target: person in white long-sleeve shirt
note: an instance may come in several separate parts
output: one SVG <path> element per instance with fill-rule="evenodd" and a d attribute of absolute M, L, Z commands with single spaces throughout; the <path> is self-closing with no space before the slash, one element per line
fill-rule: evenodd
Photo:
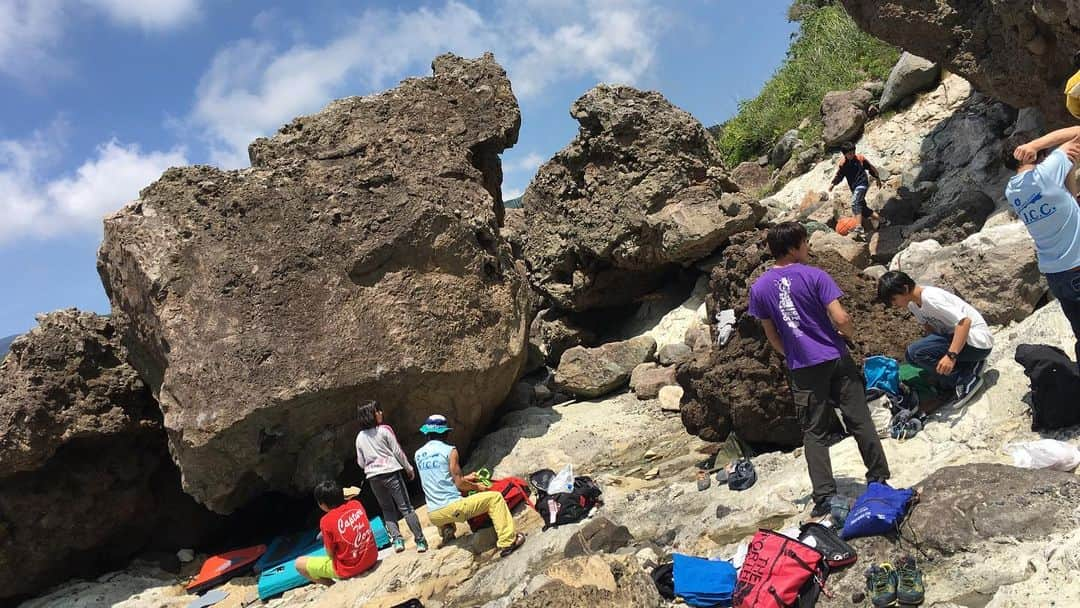
<path fill-rule="evenodd" d="M 402 474 L 404 472 L 410 480 L 415 479 L 416 473 L 402 449 L 391 427 L 383 424 L 383 413 L 377 401 L 368 401 L 358 406 L 358 416 L 361 427 L 356 439 L 357 463 L 364 471 L 382 511 L 383 521 L 396 552 L 404 551 L 405 543 L 398 524 L 401 518 L 405 519 L 414 537 L 418 553 L 426 552 L 428 548 L 419 520 L 412 506 Z"/>

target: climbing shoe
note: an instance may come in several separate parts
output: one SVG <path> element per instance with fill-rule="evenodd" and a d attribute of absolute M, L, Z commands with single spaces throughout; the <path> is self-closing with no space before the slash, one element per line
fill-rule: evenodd
<path fill-rule="evenodd" d="M 424 553 L 428 551 L 428 545 L 425 539 L 421 538 L 416 540 L 416 547 L 418 553 Z"/>
<path fill-rule="evenodd" d="M 872 605 L 876 608 L 895 606 L 897 598 L 897 581 L 896 574 L 891 564 L 883 563 L 878 565 L 872 565 L 866 572 L 866 590 Z"/>
<path fill-rule="evenodd" d="M 402 553 L 405 549 L 405 543 L 404 539 L 399 537 L 393 540 L 393 548 L 396 553 Z"/>
<path fill-rule="evenodd" d="M 897 561 L 896 568 L 897 581 L 896 596 L 900 603 L 906 605 L 920 605 L 924 599 L 925 590 L 922 573 L 913 557 L 906 556 Z"/>

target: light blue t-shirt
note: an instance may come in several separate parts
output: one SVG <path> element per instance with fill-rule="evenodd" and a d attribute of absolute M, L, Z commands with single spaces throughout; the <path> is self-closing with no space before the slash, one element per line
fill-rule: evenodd
<path fill-rule="evenodd" d="M 415 452 L 415 460 L 429 511 L 430 512 L 446 506 L 462 498 L 461 494 L 454 482 L 450 473 L 449 462 L 450 454 L 454 447 L 441 441 L 432 439 Z"/>
<path fill-rule="evenodd" d="M 1064 187 L 1065 179 L 1073 164 L 1061 149 L 1053 152 L 1033 169 L 1012 177 L 1006 186 L 1005 195 L 1014 211 L 1025 224 L 1035 243 L 1040 271 L 1045 274 L 1061 272 L 1080 266 L 1080 209 L 1076 200 Z"/>

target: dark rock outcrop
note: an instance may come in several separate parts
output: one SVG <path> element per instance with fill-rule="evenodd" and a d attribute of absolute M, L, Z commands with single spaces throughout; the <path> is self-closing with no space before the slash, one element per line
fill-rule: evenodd
<path fill-rule="evenodd" d="M 1038 540 L 1054 533 L 1075 528 L 1080 522 L 1074 506 L 1080 498 L 1080 481 L 1074 474 L 1044 469 L 1024 469 L 1000 464 L 979 463 L 941 468 L 918 485 L 924 498 L 911 514 L 909 523 L 927 549 L 946 555 L 974 550 L 978 543 L 1004 538 L 1022 541 Z"/>
<path fill-rule="evenodd" d="M 709 254 L 732 235 L 753 227 L 764 211 L 754 200 L 736 192 L 737 186 L 727 177 L 709 134 L 690 114 L 672 105 L 658 93 L 603 85 L 589 91 L 571 106 L 571 115 L 580 122 L 578 137 L 541 167 L 523 196 L 527 227 L 525 249 L 534 285 L 562 309 L 578 311 L 626 304 L 656 288 L 675 265 L 688 264 Z"/>
<path fill-rule="evenodd" d="M 1039 106 L 1053 127 L 1073 123 L 1064 106 L 1063 85 L 1073 72 L 1073 55 L 1080 47 L 1080 4 L 1058 0 L 842 0 L 842 4 L 860 27 L 878 38 L 942 65 L 967 79 L 980 91 L 1018 108 Z"/>
<path fill-rule="evenodd" d="M 6 598 L 35 592 L 73 576 L 92 575 L 122 564 L 136 553 L 151 547 L 173 550 L 177 544 L 194 542 L 216 518 L 180 491 L 179 475 L 169 456 L 161 415 L 150 391 L 129 364 L 113 323 L 106 318 L 72 309 L 39 316 L 39 326 L 15 341 L 0 367 L 0 603 Z"/>
<path fill-rule="evenodd" d="M 788 447 L 801 445 L 801 433 L 795 418 L 783 360 L 769 346 L 759 322 L 746 313 L 749 287 L 772 264 L 763 243 L 763 234 L 750 232 L 736 237 L 725 252 L 725 261 L 712 270 L 707 308 L 711 319 L 719 309 L 733 308 L 737 316 L 735 333 L 727 344 L 696 355 L 694 359 L 678 367 L 678 381 L 685 391 L 681 411 L 682 421 L 689 432 L 709 441 L 724 441 L 733 430 L 742 439 L 753 444 Z M 812 256 L 810 263 L 827 271 L 845 294 L 842 301 L 858 328 L 853 355 L 857 361 L 871 353 L 902 357 L 906 345 L 921 336 L 920 328 L 900 311 L 885 307 L 876 301 L 876 284 L 837 254 L 827 251 Z"/>
<path fill-rule="evenodd" d="M 446 413 L 464 446 L 505 398 L 525 363 L 530 300 L 523 268 L 499 233 L 502 216 L 500 153 L 516 142 L 521 114 L 505 73 L 490 54 L 474 61 L 444 54 L 433 61 L 433 77 L 406 80 L 397 88 L 381 94 L 337 100 L 319 113 L 296 119 L 270 138 L 259 138 L 250 147 L 251 169 L 227 172 L 204 166 L 168 170 L 131 204 L 106 219 L 98 267 L 134 365 L 160 400 L 172 453 L 183 474 L 185 490 L 211 509 L 225 513 L 265 491 L 306 492 L 320 477 L 337 475 L 351 450 L 357 400 L 378 398 L 399 429 L 414 429 L 433 411 Z M 418 442 L 414 433 L 402 433 L 407 450 Z"/>

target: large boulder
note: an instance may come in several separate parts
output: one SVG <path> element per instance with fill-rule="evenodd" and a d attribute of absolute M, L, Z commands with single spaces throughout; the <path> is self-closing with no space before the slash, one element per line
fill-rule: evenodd
<path fill-rule="evenodd" d="M 867 119 L 867 110 L 872 100 L 872 94 L 864 89 L 857 89 L 849 91 L 833 91 L 828 93 L 823 97 L 821 108 L 823 123 L 822 139 L 827 147 L 835 146 L 841 143 L 854 140 L 860 135 Z"/>
<path fill-rule="evenodd" d="M 656 399 L 663 387 L 677 384 L 675 367 L 663 367 L 651 362 L 638 364 L 632 371 L 629 383 L 631 389 L 639 399 Z"/>
<path fill-rule="evenodd" d="M 752 161 L 745 161 L 736 166 L 732 171 L 730 176 L 733 181 L 738 184 L 741 190 L 751 192 L 760 191 L 768 186 L 771 176 L 771 172 L 768 166 L 763 166 L 756 162 Z"/>
<path fill-rule="evenodd" d="M 107 318 L 70 309 L 41 316 L 37 327 L 11 344 L 11 352 L 0 365 L 0 605 L 7 598 L 36 592 L 71 577 L 93 575 L 121 565 L 144 548 L 173 549 L 175 545 L 195 541 L 216 519 L 181 492 L 178 472 L 170 459 L 160 413 L 149 389 L 125 360 L 127 355 L 114 324 Z"/>
<path fill-rule="evenodd" d="M 879 108 L 883 111 L 898 105 L 904 99 L 916 93 L 934 87 L 940 75 L 940 67 L 932 62 L 904 51 L 892 69 L 885 83 L 879 103 Z"/>
<path fill-rule="evenodd" d="M 653 359 L 656 351 L 656 342 L 651 336 L 639 336 L 629 340 L 608 343 L 595 348 L 575 347 L 564 352 L 555 374 L 555 384 L 558 389 L 576 396 L 586 398 L 595 398 L 616 390 L 626 385 L 634 369 L 639 365 Z"/>
<path fill-rule="evenodd" d="M 752 228 L 765 211 L 754 200 L 736 192 L 737 186 L 727 178 L 711 138 L 699 122 L 659 94 L 626 87 L 601 85 L 589 91 L 571 105 L 571 114 L 580 124 L 578 137 L 541 167 L 523 196 L 527 227 L 525 253 L 534 284 L 560 308 L 577 311 L 625 304 L 655 289 L 675 265 L 687 265 L 709 254 L 734 234 Z"/>
<path fill-rule="evenodd" d="M 1031 106 L 1039 107 L 1053 126 L 1071 124 L 1062 95 L 1063 84 L 1073 72 L 1073 55 L 1080 47 L 1080 4 L 1060 0 L 994 0 L 990 2 L 975 0 L 841 0 L 847 11 L 861 28 L 881 39 L 937 63 L 969 80 L 977 89 L 1017 108 Z"/>
<path fill-rule="evenodd" d="M 783 134 L 770 151 L 769 161 L 772 166 L 779 168 L 784 166 L 792 156 L 793 151 L 801 142 L 799 138 L 799 131 L 796 129 L 791 129 Z"/>
<path fill-rule="evenodd" d="M 1018 221 L 984 230 L 955 245 L 944 247 L 931 256 L 925 268 L 909 266 L 906 270 L 918 283 L 933 285 L 948 289 L 967 301 L 980 311 L 989 324 L 1003 324 L 1027 318 L 1049 290 L 1045 279 L 1039 271 L 1034 245 L 1024 225 Z"/>
<path fill-rule="evenodd" d="M 858 268 L 864 268 L 869 265 L 870 253 L 867 244 L 839 234 L 831 230 L 821 230 L 813 233 L 809 240 L 810 249 L 815 253 L 829 251 L 837 253 L 841 257 Z"/>
<path fill-rule="evenodd" d="M 203 166 L 168 170 L 134 202 L 107 218 L 97 265 L 134 365 L 160 400 L 173 456 L 182 471 L 185 490 L 213 510 L 227 512 L 269 490 L 305 492 L 319 479 L 338 474 L 352 449 L 356 401 L 375 397 L 400 429 L 416 428 L 432 411 L 446 414 L 464 446 L 504 400 L 525 362 L 530 296 L 523 267 L 515 263 L 499 231 L 502 214 L 499 153 L 516 142 L 521 114 L 505 73 L 490 54 L 473 61 L 446 54 L 433 60 L 433 77 L 405 80 L 398 88 L 377 95 L 336 100 L 318 114 L 298 118 L 270 138 L 259 138 L 250 147 L 251 169 L 227 172 Z M 406 449 L 416 446 L 416 434 L 404 434 Z"/>
<path fill-rule="evenodd" d="M 597 341 L 597 337 L 592 330 L 579 323 L 564 312 L 549 308 L 540 311 L 533 320 L 530 326 L 530 340 L 540 351 L 549 365 L 556 366 L 564 352 L 570 348 L 577 346 L 593 346 Z"/>
<path fill-rule="evenodd" d="M 725 252 L 725 259 L 732 262 L 716 266 L 710 278 L 710 294 L 707 300 L 711 319 L 716 310 L 733 308 L 738 319 L 733 336 L 724 347 L 715 346 L 678 367 L 677 379 L 684 392 L 681 409 L 682 422 L 689 432 L 709 441 L 724 441 L 733 430 L 744 441 L 763 446 L 793 447 L 801 444 L 801 432 L 796 421 L 783 359 L 769 346 L 759 322 L 746 312 L 749 287 L 771 265 L 760 239 L 750 236 L 736 241 Z M 858 360 L 873 353 L 901 358 L 907 345 L 921 336 L 921 330 L 904 311 L 884 307 L 876 300 L 876 282 L 860 273 L 859 269 L 832 251 L 813 251 L 810 263 L 827 271 L 845 294 L 841 301 L 852 316 L 858 328 L 853 356 Z"/>
<path fill-rule="evenodd" d="M 1024 469 L 1000 464 L 976 463 L 939 469 L 918 485 L 924 497 L 913 511 L 909 523 L 926 548 L 944 555 L 975 551 L 980 543 L 999 543 L 1005 538 L 1015 541 L 1040 540 L 1060 531 L 1074 529 L 1080 522 L 1075 506 L 1080 498 L 1080 482 L 1074 474 L 1044 469 Z"/>

